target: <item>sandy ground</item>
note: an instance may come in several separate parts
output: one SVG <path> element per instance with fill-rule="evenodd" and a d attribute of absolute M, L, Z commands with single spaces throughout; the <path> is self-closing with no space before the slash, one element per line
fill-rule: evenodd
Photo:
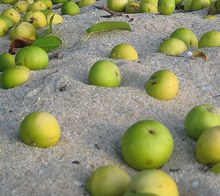
<path fill-rule="evenodd" d="M 135 19 L 129 23 L 133 31 L 114 31 L 102 33 L 92 36 L 86 42 L 82 42 L 86 36 L 85 30 L 95 23 L 106 20 L 123 21 L 129 21 L 124 17 L 118 17 L 107 19 L 100 17 L 108 13 L 90 7 L 81 8 L 81 14 L 76 16 L 64 16 L 65 23 L 54 28 L 60 34 L 65 42 L 65 46 L 57 51 L 60 58 L 50 60 L 48 69 L 39 71 L 32 71 L 30 81 L 22 86 L 8 90 L 0 89 L 0 195 L 5 196 L 13 195 L 26 196 L 31 195 L 78 196 L 87 195 L 85 188 L 85 183 L 92 171 L 99 166 L 105 165 L 118 164 L 131 175 L 138 172 L 128 167 L 122 158 L 119 142 L 126 129 L 132 124 L 142 119 L 155 119 L 161 121 L 170 129 L 175 141 L 175 149 L 170 160 L 162 169 L 170 174 L 177 182 L 181 196 L 219 196 L 220 178 L 196 162 L 194 154 L 195 142 L 187 137 L 184 130 L 184 119 L 188 111 L 196 105 L 206 103 L 219 105 L 220 101 L 219 87 L 220 83 L 220 51 L 217 47 L 202 50 L 209 56 L 209 60 L 205 62 L 202 58 L 191 59 L 185 55 L 181 57 L 167 56 L 157 52 L 160 43 L 179 27 L 189 27 L 200 37 L 204 33 L 211 30 L 220 30 L 219 18 L 214 21 L 201 19 L 207 10 L 185 13 L 176 13 L 170 16 L 143 14 L 129 15 Z M 20 122 L 27 114 L 37 110 L 45 110 L 51 112 L 58 120 L 62 128 L 62 138 L 56 146 L 45 149 L 27 146 L 20 141 L 18 134 Z M 112 48 L 119 43 L 129 43 L 136 47 L 139 54 L 139 61 L 133 62 L 122 60 L 115 61 L 119 67 L 123 80 L 120 88 L 103 88 L 89 85 L 87 77 L 91 65 L 98 60 L 107 59 Z M 147 95 L 144 89 L 144 84 L 153 72 L 162 69 L 168 69 L 176 73 L 180 82 L 180 91 L 177 97 L 170 101 L 159 101 Z M 3 37 L 0 43 L 0 52 L 7 51 L 10 43 L 7 37 Z M 105 5 L 105 1 L 101 0 L 96 5 Z M 63 86 L 67 86 L 64 91 L 59 91 Z M 7 6 L 1 6 L 2 10 Z"/>

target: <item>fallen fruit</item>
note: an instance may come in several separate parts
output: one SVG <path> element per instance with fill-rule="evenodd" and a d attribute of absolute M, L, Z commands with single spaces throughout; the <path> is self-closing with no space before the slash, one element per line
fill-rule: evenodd
<path fill-rule="evenodd" d="M 220 47 L 220 31 L 211 31 L 204 33 L 200 39 L 198 45 L 199 48 L 214 47 Z"/>
<path fill-rule="evenodd" d="M 61 7 L 61 14 L 66 15 L 76 15 L 80 14 L 80 9 L 79 7 L 75 2 L 71 1 L 66 1 L 68 2 L 64 2 Z"/>
<path fill-rule="evenodd" d="M 107 7 L 113 11 L 117 12 L 121 12 L 125 10 L 126 4 L 129 3 L 129 0 L 107 0 Z"/>
<path fill-rule="evenodd" d="M 0 72 L 4 71 L 5 69 L 10 68 L 15 66 L 15 56 L 14 56 L 9 53 L 4 53 L 0 54 Z"/>

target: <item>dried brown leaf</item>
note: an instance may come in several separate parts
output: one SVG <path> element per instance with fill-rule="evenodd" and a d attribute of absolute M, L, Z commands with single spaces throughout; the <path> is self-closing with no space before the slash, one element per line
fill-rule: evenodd
<path fill-rule="evenodd" d="M 23 48 L 23 47 L 31 45 L 33 41 L 29 39 L 25 38 L 18 38 L 16 39 L 15 39 L 11 42 L 9 52 L 11 54 L 15 54 L 19 48 Z"/>
<path fill-rule="evenodd" d="M 208 56 L 205 52 L 198 50 L 196 51 L 194 51 L 191 58 L 195 58 L 200 57 L 204 59 L 206 61 L 208 61 Z"/>

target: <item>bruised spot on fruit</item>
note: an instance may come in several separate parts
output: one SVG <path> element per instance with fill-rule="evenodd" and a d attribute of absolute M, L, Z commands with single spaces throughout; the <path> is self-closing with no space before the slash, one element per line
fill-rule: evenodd
<path fill-rule="evenodd" d="M 118 75 L 118 74 L 116 70 L 115 73 L 117 77 Z"/>
<path fill-rule="evenodd" d="M 151 134 L 155 134 L 155 131 L 151 130 L 147 131 Z"/>
<path fill-rule="evenodd" d="M 157 82 L 152 82 L 152 86 L 153 85 L 157 84 Z"/>

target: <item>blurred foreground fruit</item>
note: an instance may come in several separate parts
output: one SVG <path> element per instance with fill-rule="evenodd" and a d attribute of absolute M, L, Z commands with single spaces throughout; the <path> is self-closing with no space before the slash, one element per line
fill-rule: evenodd
<path fill-rule="evenodd" d="M 174 144 L 173 138 L 168 128 L 158 121 L 154 120 L 141 120 L 129 127 L 123 136 L 121 142 L 121 148 L 123 157 L 126 162 L 133 168 L 139 170 L 143 170 L 147 169 L 158 168 L 164 165 L 170 158 L 173 152 Z"/>
<path fill-rule="evenodd" d="M 22 141 L 23 142 L 28 145 L 33 146 L 40 147 L 44 148 L 56 145 L 60 138 L 61 133 L 60 132 L 60 127 L 58 122 L 54 116 L 48 112 L 44 111 L 35 111 L 26 116 L 22 121 L 20 125 L 20 137 Z"/>
<path fill-rule="evenodd" d="M 87 190 L 91 196 L 122 196 L 125 191 L 126 191 L 130 178 L 127 173 L 115 165 L 110 165 L 112 166 L 103 166 L 98 168 L 92 173 L 87 182 L 86 187 Z"/>
<path fill-rule="evenodd" d="M 131 177 L 131 180 L 128 186 L 128 188 L 124 196 L 138 196 L 139 194 L 143 196 L 154 195 L 154 194 L 158 196 L 179 196 L 178 188 L 175 182 L 172 178 L 172 177 L 163 171 L 158 169 L 150 169 L 152 170 L 148 170 L 142 171 Z"/>

